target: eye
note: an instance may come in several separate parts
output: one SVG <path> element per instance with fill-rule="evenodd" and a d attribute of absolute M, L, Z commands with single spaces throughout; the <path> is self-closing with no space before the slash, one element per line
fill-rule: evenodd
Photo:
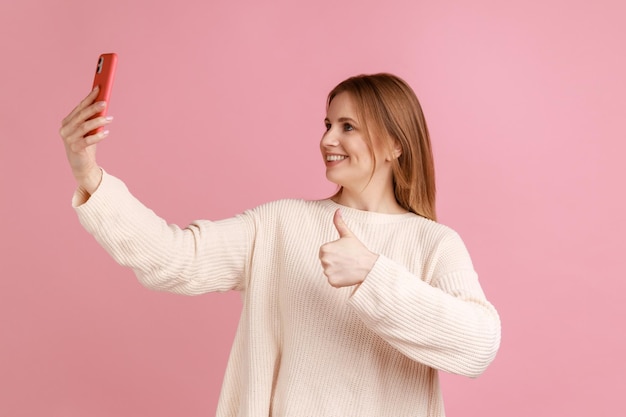
<path fill-rule="evenodd" d="M 325 128 L 327 133 L 330 130 L 331 126 L 331 124 L 327 122 L 325 122 Z"/>
<path fill-rule="evenodd" d="M 344 131 L 350 131 L 354 130 L 354 128 L 351 124 L 347 123 L 344 123 L 343 127 Z"/>

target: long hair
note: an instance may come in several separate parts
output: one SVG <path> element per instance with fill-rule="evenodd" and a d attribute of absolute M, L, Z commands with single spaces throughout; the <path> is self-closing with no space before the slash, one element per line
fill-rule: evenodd
<path fill-rule="evenodd" d="M 393 161 L 393 184 L 395 197 L 400 206 L 409 211 L 432 220 L 436 220 L 435 193 L 436 195 L 434 163 L 428 130 L 421 106 L 413 90 L 404 80 L 392 74 L 380 73 L 379 74 L 354 76 L 338 84 L 328 95 L 327 107 L 339 93 L 345 92 L 349 93 L 356 107 L 360 123 L 364 125 L 365 139 L 368 144 L 372 158 L 376 163 L 373 149 L 372 138 L 382 141 L 386 140 L 386 144 L 391 151 L 396 143 L 401 146 L 401 155 Z"/>

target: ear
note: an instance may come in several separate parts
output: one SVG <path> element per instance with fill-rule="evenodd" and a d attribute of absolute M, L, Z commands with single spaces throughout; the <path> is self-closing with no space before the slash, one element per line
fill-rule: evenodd
<path fill-rule="evenodd" d="M 390 153 L 387 160 L 390 161 L 397 159 L 402 155 L 402 148 L 398 140 L 393 140 L 393 144 L 391 148 Z"/>

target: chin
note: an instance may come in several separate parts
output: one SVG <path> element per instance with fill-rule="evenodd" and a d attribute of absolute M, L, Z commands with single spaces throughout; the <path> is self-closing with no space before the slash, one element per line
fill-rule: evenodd
<path fill-rule="evenodd" d="M 333 175 L 327 172 L 326 175 L 326 179 L 331 182 L 335 184 L 339 187 L 343 186 L 342 181 L 335 175 Z"/>

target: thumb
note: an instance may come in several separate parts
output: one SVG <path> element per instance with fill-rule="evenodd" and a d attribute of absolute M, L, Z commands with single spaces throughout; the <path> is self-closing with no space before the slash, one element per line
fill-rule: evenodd
<path fill-rule="evenodd" d="M 347 237 L 352 237 L 353 235 L 351 231 L 346 224 L 343 219 L 340 209 L 337 209 L 334 214 L 333 221 L 334 224 L 339 234 L 340 238 Z"/>

